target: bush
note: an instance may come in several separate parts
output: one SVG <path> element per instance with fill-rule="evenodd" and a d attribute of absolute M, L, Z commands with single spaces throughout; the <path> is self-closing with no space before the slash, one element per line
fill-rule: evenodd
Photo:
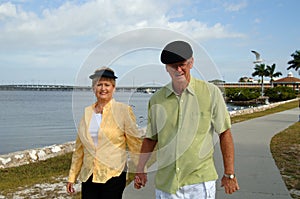
<path fill-rule="evenodd" d="M 264 95 L 269 97 L 269 101 L 272 102 L 283 101 L 292 99 L 296 98 L 296 91 L 294 91 L 291 87 L 287 87 L 279 86 L 278 87 L 270 88 L 266 89 L 265 93 L 266 94 Z"/>
<path fill-rule="evenodd" d="M 247 101 L 251 100 L 256 99 L 260 96 L 260 89 L 258 88 L 226 88 L 225 91 L 226 96 L 228 100 L 237 101 Z"/>

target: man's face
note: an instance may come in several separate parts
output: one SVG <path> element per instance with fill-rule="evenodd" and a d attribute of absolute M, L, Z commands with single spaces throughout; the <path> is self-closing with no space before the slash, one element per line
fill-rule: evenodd
<path fill-rule="evenodd" d="M 190 71 L 193 65 L 193 57 L 189 59 L 188 60 L 171 64 L 167 64 L 166 67 L 166 69 L 170 76 L 173 82 L 176 82 L 181 83 L 179 82 L 185 83 L 190 81 Z"/>

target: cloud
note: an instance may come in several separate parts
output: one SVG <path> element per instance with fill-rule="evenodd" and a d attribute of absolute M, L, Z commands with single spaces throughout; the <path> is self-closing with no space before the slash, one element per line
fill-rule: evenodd
<path fill-rule="evenodd" d="M 70 48 L 89 48 L 106 39 L 118 33 L 138 28 L 149 27 L 156 27 L 169 28 L 175 31 L 179 31 L 184 32 L 199 39 L 209 39 L 234 37 L 241 37 L 241 34 L 232 32 L 224 25 L 217 23 L 212 26 L 210 26 L 195 19 L 190 19 L 177 22 L 175 17 L 167 15 L 172 12 L 172 2 L 162 2 L 157 0 L 149 1 L 136 1 L 132 0 L 126 1 L 119 0 L 113 1 L 102 1 L 90 1 L 80 4 L 76 4 L 68 1 L 56 7 L 43 9 L 40 15 L 31 11 L 24 11 L 21 4 L 16 5 L 12 3 L 8 3 L 0 4 L 0 29 L 1 33 L 0 38 L 1 45 L 0 50 L 16 50 L 20 51 L 25 50 L 48 50 Z"/>
<path fill-rule="evenodd" d="M 128 31 L 139 29 L 155 28 L 169 30 L 180 33 L 201 43 L 202 41 L 226 38 L 240 38 L 245 36 L 240 33 L 232 31 L 230 27 L 217 21 L 209 24 L 200 20 L 195 16 L 186 14 L 191 8 L 185 1 L 171 0 L 166 1 L 154 0 L 129 0 L 125 1 L 121 0 L 96 0 L 82 1 L 78 4 L 79 0 L 66 1 L 56 4 L 63 1 L 51 1 L 51 5 L 40 2 L 36 5 L 32 0 L 30 5 L 19 0 L 8 3 L 0 3 L 0 59 L 4 61 L 0 63 L 0 67 L 13 74 L 15 70 L 33 71 L 37 75 L 33 78 L 38 78 L 50 81 L 59 78 L 58 73 L 64 82 L 73 82 L 76 71 L 95 47 L 103 42 Z M 167 41 L 174 38 L 174 35 L 165 35 L 161 34 L 153 35 L 149 35 L 149 31 L 145 31 L 141 38 L 136 43 L 145 41 L 149 44 L 157 46 L 162 46 L 162 44 L 157 42 Z M 124 35 L 123 40 L 110 43 L 111 45 L 105 47 L 102 56 L 105 57 L 107 52 L 110 56 L 116 50 L 124 49 L 123 52 L 135 42 L 129 42 Z M 130 67 L 143 63 L 147 60 L 145 56 L 136 56 L 135 61 Z M 30 77 L 21 75 L 18 81 L 24 81 Z M 8 75 L 2 77 L 3 80 L 10 79 Z M 157 55 L 151 57 L 151 60 L 157 60 Z M 39 74 L 41 74 L 48 74 L 42 78 Z M 131 63 L 126 59 L 125 63 Z M 122 65 L 118 61 L 116 64 Z M 120 71 L 121 75 L 125 71 Z"/>
<path fill-rule="evenodd" d="M 12 17 L 16 17 L 17 15 L 17 13 L 16 6 L 9 2 L 8 2 L 6 3 L 5 3 L 1 5 L 0 6 L 0 21 L 1 21 L 7 18 Z"/>
<path fill-rule="evenodd" d="M 233 3 L 224 3 L 224 5 L 223 5 L 226 11 L 232 12 L 236 12 L 241 10 L 247 7 L 247 2 L 245 1 L 240 2 L 235 4 Z"/>
<path fill-rule="evenodd" d="M 230 38 L 240 38 L 245 36 L 243 34 L 230 32 L 226 27 L 219 23 L 217 23 L 214 25 L 210 27 L 206 24 L 193 19 L 189 21 L 179 22 L 169 22 L 167 26 L 171 29 L 174 30 L 181 30 L 181 31 L 189 33 L 194 39 L 203 40 L 211 39 Z"/>

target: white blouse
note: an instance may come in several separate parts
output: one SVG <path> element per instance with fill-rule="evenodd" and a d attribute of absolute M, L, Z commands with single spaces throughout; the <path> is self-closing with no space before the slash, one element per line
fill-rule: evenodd
<path fill-rule="evenodd" d="M 102 118 L 102 114 L 93 112 L 93 115 L 90 123 L 89 130 L 91 136 L 93 140 L 95 146 L 97 147 L 98 143 L 98 133 L 100 126 L 100 125 Z"/>

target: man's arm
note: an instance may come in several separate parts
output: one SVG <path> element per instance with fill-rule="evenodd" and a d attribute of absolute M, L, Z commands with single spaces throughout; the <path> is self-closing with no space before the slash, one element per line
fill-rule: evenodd
<path fill-rule="evenodd" d="M 219 137 L 220 137 L 220 145 L 223 158 L 224 170 L 224 174 L 235 174 L 234 171 L 234 145 L 232 135 L 230 129 L 228 129 L 222 133 Z M 236 178 L 235 176 L 232 180 L 228 177 L 223 176 L 221 182 L 221 186 L 224 186 L 225 190 L 225 191 L 227 194 L 231 194 L 236 191 L 239 190 L 239 186 Z"/>
<path fill-rule="evenodd" d="M 157 141 L 156 140 L 152 140 L 148 138 L 144 138 L 142 145 L 141 152 L 138 163 L 136 175 L 134 181 L 134 187 L 138 189 L 139 189 L 145 185 L 147 181 L 147 176 L 145 172 L 145 166 L 151 155 L 157 143 Z"/>

